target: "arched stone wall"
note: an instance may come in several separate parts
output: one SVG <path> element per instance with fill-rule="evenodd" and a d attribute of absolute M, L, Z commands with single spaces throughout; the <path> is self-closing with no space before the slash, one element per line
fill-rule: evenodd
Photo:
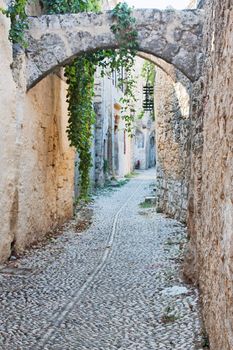
<path fill-rule="evenodd" d="M 27 40 L 29 44 L 27 51 L 27 86 L 29 90 L 32 87 L 39 81 L 55 69 L 68 63 L 84 52 L 89 52 L 109 48 L 118 48 L 118 44 L 111 30 L 111 26 L 113 23 L 111 12 L 99 13 L 101 14 L 88 13 L 57 15 L 48 15 L 37 17 L 31 17 L 29 21 L 29 29 L 27 33 Z M 170 10 L 162 11 L 155 9 L 139 9 L 134 12 L 139 41 L 139 50 L 145 53 L 153 55 L 173 65 L 187 76 L 192 81 L 196 79 L 196 74 L 201 50 L 202 30 L 203 14 L 201 10 L 190 10 L 178 11 Z"/>

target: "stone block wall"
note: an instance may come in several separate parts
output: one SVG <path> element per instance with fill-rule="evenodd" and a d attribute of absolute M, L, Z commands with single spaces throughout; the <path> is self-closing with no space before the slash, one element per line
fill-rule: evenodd
<path fill-rule="evenodd" d="M 100 71 L 98 70 L 95 77 L 95 86 L 94 107 L 96 115 L 95 129 L 94 138 L 94 172 L 93 183 L 97 186 L 103 186 L 105 182 L 105 175 L 106 177 L 104 166 L 105 155 L 104 144 L 107 143 L 108 137 L 108 132 L 109 122 L 112 118 L 112 105 L 111 86 L 105 87 L 106 81 L 107 80 L 106 77 L 101 77 Z"/>
<path fill-rule="evenodd" d="M 10 255 L 10 249 L 17 223 L 18 201 L 18 191 L 16 185 L 17 153 L 16 146 L 16 122 L 17 124 L 15 111 L 16 107 L 16 90 L 11 71 L 9 66 L 12 61 L 12 49 L 8 39 L 8 34 L 10 23 L 4 16 L 0 15 L 0 89 L 0 150 L 0 167 L 1 171 L 0 182 L 0 216 L 1 220 L 0 227 L 0 258 L 4 260 Z M 0 8 L 5 5 L 4 1 L 0 0 Z"/>
<path fill-rule="evenodd" d="M 15 247 L 17 251 L 22 251 L 26 245 L 41 238 L 47 231 L 64 222 L 64 220 L 70 218 L 73 212 L 73 186 L 74 168 L 73 151 L 69 146 L 66 134 L 67 116 L 67 110 L 65 102 L 65 83 L 55 75 L 47 77 L 43 80 L 24 97 L 24 103 L 21 107 L 20 122 L 19 143 L 18 148 L 19 158 L 18 177 L 19 175 L 18 192 L 18 215 L 19 219 L 15 236 Z M 18 100 L 18 106 L 22 103 Z"/>
<path fill-rule="evenodd" d="M 155 94 L 156 124 L 156 140 L 157 154 L 156 158 L 157 176 L 157 199 L 158 211 L 162 211 L 168 215 L 181 221 L 186 223 L 187 209 L 187 202 L 190 161 L 190 118 L 189 114 L 190 92 L 190 82 L 182 74 L 167 66 L 167 72 L 171 73 L 169 75 L 159 68 L 156 69 Z"/>
<path fill-rule="evenodd" d="M 206 328 L 209 335 L 211 350 L 233 350 L 233 215 L 233 82 L 232 78 L 233 56 L 233 4 L 231 0 L 213 0 L 204 2 L 204 7 L 206 18 L 204 31 L 203 46 L 205 58 L 203 63 L 202 76 L 195 84 L 193 88 L 192 115 L 192 177 L 189 202 L 189 216 L 190 250 L 193 254 L 192 259 L 188 261 L 187 276 L 191 273 L 190 268 L 192 260 L 193 276 L 201 288 L 203 312 Z"/>
<path fill-rule="evenodd" d="M 26 84 L 24 73 L 24 57 L 19 55 L 12 70 L 12 46 L 8 39 L 8 33 L 10 25 L 9 20 L 4 16 L 0 14 L 0 104 L 1 108 L 0 115 L 0 165 L 1 169 L 0 184 L 0 261 L 4 261 L 11 255 L 12 251 L 21 252 L 33 242 L 42 238 L 45 233 L 73 215 L 73 176 L 74 170 L 73 151 L 69 146 L 65 131 L 67 123 L 67 106 L 65 102 L 66 87 L 64 82 L 56 75 L 49 76 L 27 93 L 25 88 Z M 0 7 L 4 7 L 7 2 L 0 0 Z"/>
<path fill-rule="evenodd" d="M 187 191 L 189 192 L 188 209 L 188 220 L 190 240 L 190 251 L 186 274 L 194 277 L 201 289 L 203 312 L 206 328 L 210 338 L 211 350 L 233 350 L 233 243 L 233 85 L 232 81 L 233 51 L 233 0 L 208 0 L 199 2 L 200 7 L 204 5 L 205 15 L 205 22 L 203 44 L 202 77 L 192 85 L 192 103 L 191 138 L 189 134 L 190 127 L 189 110 L 189 86 L 177 72 L 170 77 L 163 71 L 157 71 L 156 100 L 158 131 L 157 135 L 158 155 L 158 203 L 160 208 L 168 214 L 185 222 Z M 65 83 L 55 75 L 47 77 L 27 94 L 24 70 L 25 63 L 23 57 L 17 61 L 18 69 L 12 70 L 12 47 L 8 40 L 9 20 L 0 14 L 0 105 L 4 106 L 0 112 L 0 164 L 1 168 L 0 185 L 0 261 L 7 260 L 13 249 L 19 252 L 34 241 L 40 239 L 48 230 L 61 223 L 72 215 L 72 209 L 74 152 L 68 146 L 65 130 L 67 119 L 67 107 L 65 102 Z M 4 7 L 6 1 L 0 0 L 0 7 Z M 188 184 L 191 159 L 191 180 Z M 192 152 L 190 156 L 190 139 Z"/>

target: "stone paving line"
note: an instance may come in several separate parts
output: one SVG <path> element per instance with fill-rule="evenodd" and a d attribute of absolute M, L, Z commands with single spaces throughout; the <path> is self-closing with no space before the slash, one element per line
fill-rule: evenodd
<path fill-rule="evenodd" d="M 85 291 L 88 288 L 95 278 L 98 278 L 98 275 L 101 273 L 108 258 L 111 253 L 111 249 L 106 249 L 99 263 L 80 289 L 77 290 L 72 296 L 72 300 L 66 304 L 62 312 L 59 311 L 58 314 L 55 314 L 52 320 L 52 326 L 47 330 L 45 334 L 39 342 L 35 345 L 35 349 L 43 349 L 49 339 L 51 343 L 52 334 L 56 331 L 55 327 L 59 327 L 62 322 L 66 316 L 78 302 Z M 141 186 L 137 186 L 136 193 L 134 191 L 133 193 L 120 208 L 117 212 L 114 218 L 113 225 L 109 237 L 107 244 L 110 246 L 113 244 L 114 237 L 116 230 L 117 221 L 120 213 L 125 208 L 132 197 L 136 195 L 137 189 Z"/>
<path fill-rule="evenodd" d="M 0 276 L 1 287 L 0 292 L 0 349 L 6 350 L 10 349 L 25 350 L 31 349 L 58 350 L 116 350 L 157 350 L 161 349 L 186 350 L 201 350 L 202 333 L 198 302 L 198 292 L 194 287 L 185 285 L 180 278 L 180 264 L 186 239 L 186 228 L 176 221 L 156 213 L 155 208 L 143 208 L 138 205 L 144 201 L 145 196 L 150 195 L 155 175 L 153 171 L 143 172 L 121 188 L 113 192 L 102 194 L 95 199 L 93 224 L 80 235 L 75 232 L 74 225 L 68 224 L 63 235 L 43 248 L 31 252 L 19 261 L 19 268 L 30 268 L 31 274 L 16 276 Z"/>

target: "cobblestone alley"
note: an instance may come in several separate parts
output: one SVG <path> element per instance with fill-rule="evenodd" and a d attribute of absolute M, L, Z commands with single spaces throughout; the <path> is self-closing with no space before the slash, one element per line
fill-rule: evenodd
<path fill-rule="evenodd" d="M 184 285 L 180 277 L 180 269 L 186 232 L 182 224 L 156 213 L 155 209 L 143 204 L 145 197 L 151 194 L 153 188 L 155 173 L 149 170 L 132 179 L 125 185 L 110 192 L 104 191 L 96 197 L 93 206 L 94 211 L 93 224 L 85 231 L 81 233 L 75 232 L 75 221 L 69 223 L 63 234 L 44 247 L 33 250 L 24 257 L 11 263 L 15 268 L 9 267 L 1 270 L 0 349 L 5 350 L 49 349 L 60 350 L 111 350 L 115 349 L 128 350 L 187 350 L 202 349 L 201 330 L 197 299 L 197 291 L 191 286 Z"/>

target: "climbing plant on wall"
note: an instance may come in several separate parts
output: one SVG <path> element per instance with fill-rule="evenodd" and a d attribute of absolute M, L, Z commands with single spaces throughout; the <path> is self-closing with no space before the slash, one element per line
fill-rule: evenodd
<path fill-rule="evenodd" d="M 121 114 L 126 123 L 127 131 L 131 134 L 131 129 L 134 118 L 133 107 L 135 101 L 136 101 L 134 93 L 136 86 L 136 82 L 134 72 L 134 59 L 137 53 L 138 49 L 138 34 L 136 28 L 136 19 L 132 15 L 132 8 L 129 7 L 127 3 L 119 3 L 112 11 L 113 18 L 115 19 L 116 23 L 112 25 L 111 29 L 115 35 L 117 41 L 119 46 L 119 50 L 112 52 L 112 57 L 110 63 L 113 70 L 114 66 L 115 66 L 118 73 L 123 65 L 125 72 L 125 76 L 119 79 L 119 85 L 124 86 L 124 94 L 121 99 L 122 107 Z"/>
<path fill-rule="evenodd" d="M 154 86 L 155 81 L 155 77 L 156 73 L 155 66 L 152 62 L 146 61 L 145 61 L 143 65 L 141 74 L 142 76 L 146 81 L 148 83 L 153 86 Z"/>
<path fill-rule="evenodd" d="M 72 13 L 85 12 L 83 11 L 95 12 L 99 11 L 101 8 L 101 1 L 99 0 L 68 0 L 70 1 L 64 0 L 42 0 L 42 1 L 44 8 L 44 12 L 48 14 L 59 14 Z"/>
<path fill-rule="evenodd" d="M 94 84 L 94 76 L 96 69 L 96 60 L 94 56 L 85 54 L 79 58 L 75 59 L 73 63 L 65 68 L 65 73 L 68 85 L 67 93 L 67 97 L 69 117 L 67 131 L 71 146 L 74 146 L 77 150 L 79 157 L 80 189 L 80 197 L 87 200 L 90 180 L 89 177 L 89 173 L 92 163 L 91 153 L 90 151 L 92 140 L 92 126 L 95 122 L 95 116 L 93 108 Z M 73 13 L 89 11 L 96 11 L 100 10 L 100 0 L 70 0 L 72 1 L 58 0 L 54 1 L 50 0 L 43 0 L 44 9 L 47 14 L 56 14 Z"/>
<path fill-rule="evenodd" d="M 97 67 L 85 56 L 78 59 L 71 65 L 66 67 L 66 74 L 68 86 L 67 97 L 69 116 L 69 124 L 67 129 L 69 141 L 72 146 L 76 147 L 79 155 L 79 167 L 81 182 L 80 196 L 85 199 L 88 195 L 89 183 L 89 172 L 92 160 L 90 151 L 92 140 L 92 126 L 95 121 L 95 114 L 93 108 L 94 84 L 94 74 Z"/>
<path fill-rule="evenodd" d="M 98 66 L 100 66 L 102 75 L 107 74 L 116 69 L 119 73 L 123 66 L 128 76 L 120 78 L 118 83 L 125 85 L 125 94 L 121 101 L 123 104 L 123 117 L 126 121 L 126 125 L 129 132 L 132 124 L 132 115 L 126 113 L 134 99 L 133 91 L 135 82 L 132 73 L 134 62 L 134 58 L 137 52 L 138 47 L 137 40 L 137 33 L 135 29 L 135 19 L 131 16 L 132 10 L 124 3 L 116 6 L 111 13 L 116 22 L 112 25 L 111 29 L 115 35 L 119 45 L 119 50 L 102 50 L 95 53 L 88 54 L 84 54 L 79 58 L 74 61 L 72 65 L 66 67 L 66 74 L 68 85 L 67 99 L 69 106 L 69 124 L 67 130 L 69 139 L 72 146 L 76 147 L 79 155 L 79 168 L 81 180 L 81 197 L 86 198 L 88 193 L 89 185 L 89 172 L 92 160 L 90 151 L 92 134 L 92 126 L 95 121 L 95 116 L 93 108 L 94 84 L 94 75 Z M 46 13 L 60 13 L 90 11 L 98 11 L 100 7 L 98 0 L 81 1 L 73 0 L 68 3 L 63 1 L 57 1 L 43 0 Z"/>
<path fill-rule="evenodd" d="M 94 53 L 84 54 L 80 57 L 75 59 L 73 63 L 65 68 L 65 73 L 68 85 L 67 96 L 69 119 L 67 131 L 70 144 L 77 149 L 79 156 L 79 168 L 81 180 L 81 197 L 86 198 L 88 194 L 89 184 L 89 173 L 91 166 L 91 153 L 90 153 L 92 133 L 92 126 L 95 121 L 95 117 L 93 107 L 94 85 L 94 75 L 98 65 L 101 69 L 101 75 L 110 74 L 114 69 L 119 73 L 124 66 L 125 76 L 120 78 L 118 81 L 119 86 L 124 84 L 124 96 L 121 100 L 123 105 L 122 110 L 122 116 L 125 120 L 129 132 L 133 119 L 132 114 L 127 113 L 131 106 L 134 100 L 134 96 L 133 92 L 135 84 L 133 77 L 134 58 L 137 52 L 138 47 L 137 38 L 137 32 L 135 29 L 135 20 L 132 14 L 132 9 L 125 3 L 119 3 L 112 11 L 114 22 L 111 29 L 115 35 L 119 48 L 118 50 L 102 50 Z M 42 0 L 44 14 L 60 14 L 90 11 L 98 12 L 102 6 L 100 6 L 101 0 Z M 25 9 L 27 0 L 14 0 L 8 9 L 3 11 L 11 20 L 10 40 L 25 47 L 24 32 L 28 28 L 27 17 Z"/>
<path fill-rule="evenodd" d="M 26 8 L 27 0 L 16 0 L 11 2 L 7 9 L 4 9 L 0 8 L 0 12 L 1 12 L 11 19 L 11 28 L 9 32 L 9 38 L 13 43 L 17 43 L 21 45 L 21 46 L 26 48 L 27 44 L 24 37 L 24 33 L 27 28 L 28 28 L 28 24 L 26 12 Z"/>

